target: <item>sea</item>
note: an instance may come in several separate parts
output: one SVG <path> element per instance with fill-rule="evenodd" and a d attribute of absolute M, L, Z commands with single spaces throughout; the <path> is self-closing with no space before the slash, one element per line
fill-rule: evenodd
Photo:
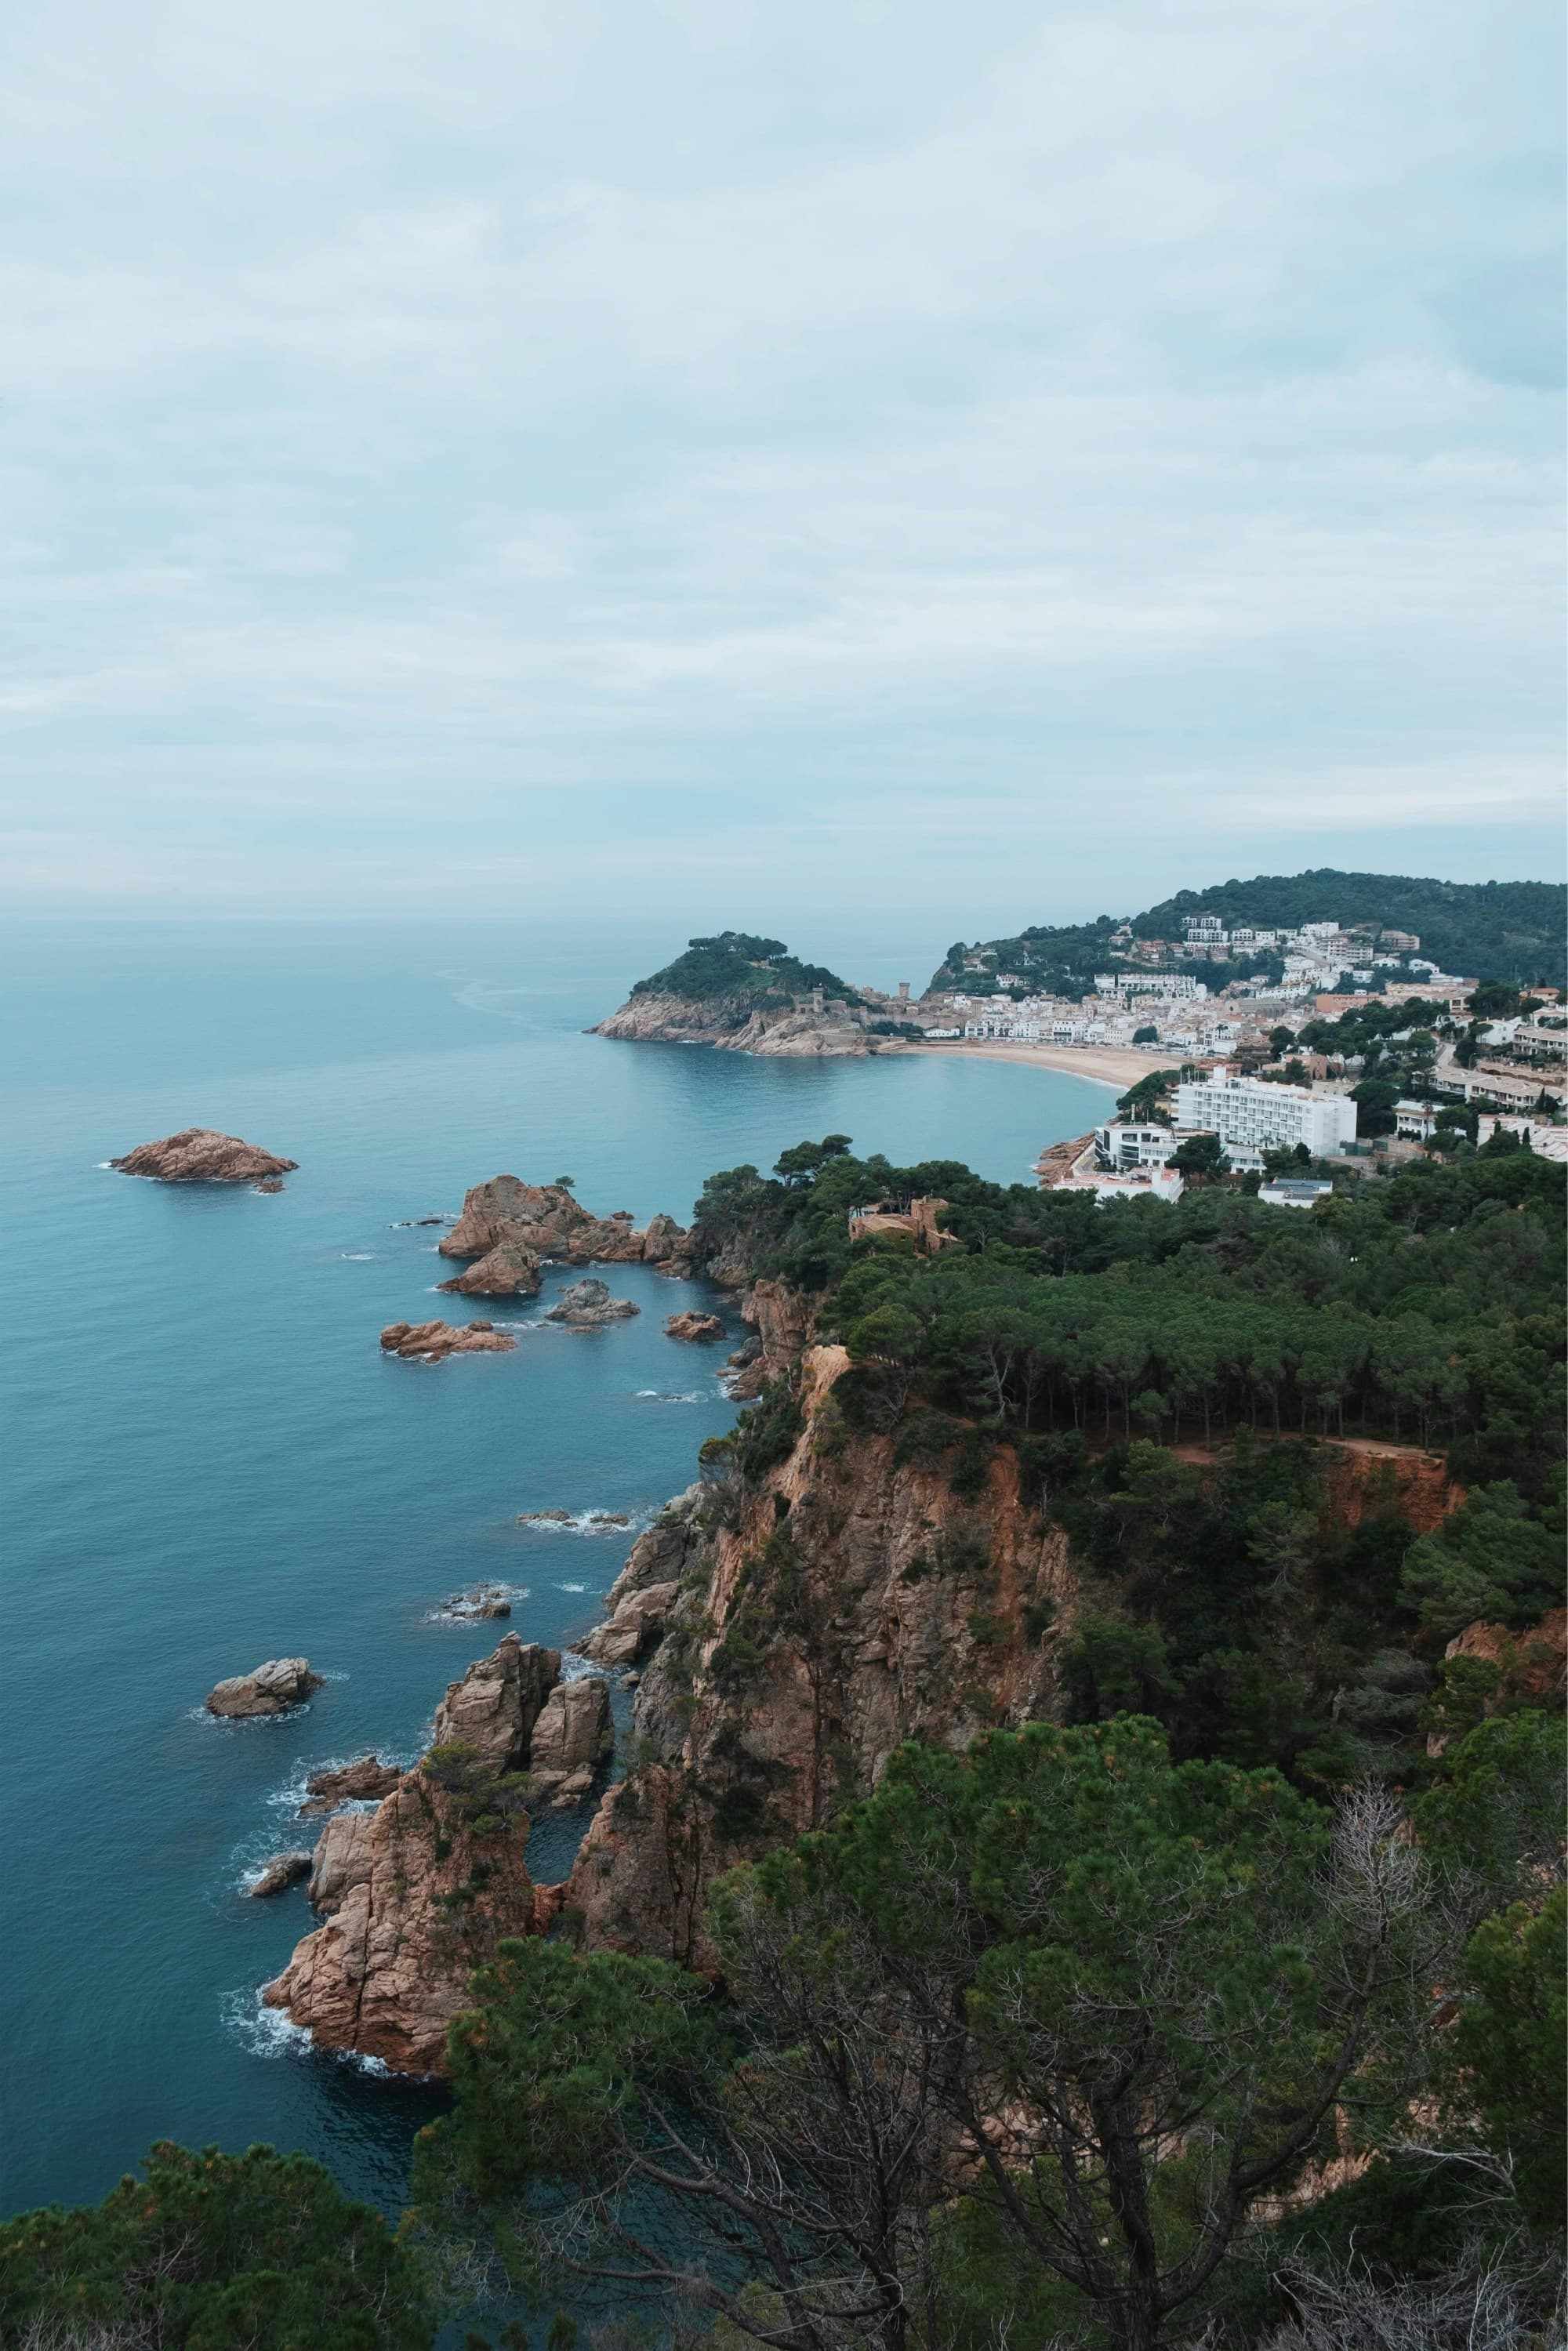
<path fill-rule="evenodd" d="M 444 1689 L 506 1628 L 444 1620 L 443 1602 L 480 1580 L 506 1586 L 521 1636 L 567 1647 L 594 1621 L 638 1528 L 695 1476 L 698 1446 L 734 1418 L 720 1376 L 724 1352 L 666 1339 L 663 1319 L 684 1305 L 716 1309 L 740 1340 L 735 1300 L 634 1267 L 611 1270 L 639 1318 L 574 1334 L 540 1320 L 569 1272 L 551 1269 L 540 1299 L 481 1308 L 438 1299 L 440 1226 L 471 1185 L 505 1170 L 537 1182 L 570 1176 L 586 1206 L 687 1218 L 705 1176 L 836 1129 L 900 1162 L 956 1155 L 998 1181 L 1028 1181 L 1039 1150 L 1103 1117 L 1111 1090 L 1068 1075 L 936 1056 L 812 1062 L 607 1040 L 583 1032 L 685 943 L 667 924 L 295 925 L 29 922 L 0 940 L 3 1235 L 0 1793 L 5 2003 L 0 2039 L 0 2210 L 99 2199 L 158 2137 L 235 2149 L 261 2140 L 322 2158 L 349 2190 L 398 2209 L 413 2133 L 439 2108 L 439 2093 L 315 2051 L 256 1996 L 312 1923 L 302 1888 L 260 1902 L 244 1889 L 268 1855 L 314 1841 L 297 1812 L 310 1771 L 364 1751 L 412 1761 Z M 228 1130 L 300 1163 L 280 1195 L 127 1179 L 107 1164 L 139 1143 L 194 1123 Z M 282 1655 L 305 1655 L 326 1680 L 307 1708 L 271 1721 L 219 1723 L 202 1706 L 215 1681 Z M 379 1330 L 449 1305 L 515 1329 L 516 1352 L 423 1365 L 382 1357 Z M 925 980 L 940 943 L 821 935 L 791 945 L 862 981 Z M 586 1822 L 581 1813 L 538 1825 L 528 1856 L 536 1879 L 563 1875 Z M 594 1531 L 591 1512 L 625 1513 L 630 1528 Z M 549 1509 L 572 1521 L 541 1529 L 518 1514 Z"/>

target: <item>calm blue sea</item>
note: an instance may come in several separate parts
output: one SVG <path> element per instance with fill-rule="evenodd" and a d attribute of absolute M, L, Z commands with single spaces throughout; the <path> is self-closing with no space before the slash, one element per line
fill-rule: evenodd
<path fill-rule="evenodd" d="M 402 1221 L 458 1207 L 465 1186 L 506 1169 L 539 1181 L 568 1174 L 592 1208 L 687 1216 L 704 1175 L 836 1128 L 901 1160 L 951 1154 L 1003 1180 L 1023 1180 L 1041 1145 L 1093 1123 L 1107 1090 L 1070 1077 L 968 1062 L 798 1063 L 604 1041 L 580 1032 L 685 942 L 666 927 L 147 925 L 19 925 L 0 946 L 0 1084 L 4 1090 L 4 1638 L 0 1652 L 0 1821 L 7 2014 L 0 2043 L 0 2209 L 99 2197 L 158 2135 L 239 2147 L 260 2137 L 319 2155 L 353 2190 L 397 2204 L 411 2133 L 433 2110 L 425 2093 L 309 2053 L 257 2012 L 254 1993 L 310 1923 L 302 1893 L 251 1903 L 241 1881 L 270 1851 L 302 1841 L 293 1813 L 306 1771 L 363 1749 L 411 1759 L 446 1683 L 492 1644 L 485 1631 L 429 1622 L 443 1595 L 480 1576 L 512 1585 L 522 1635 L 562 1645 L 594 1618 L 629 1540 L 519 1530 L 517 1513 L 543 1507 L 649 1513 L 692 1477 L 698 1444 L 732 1416 L 716 1379 L 720 1356 L 664 1339 L 663 1315 L 709 1298 L 630 1268 L 614 1276 L 643 1314 L 591 1337 L 525 1327 L 515 1354 L 418 1368 L 380 1356 L 379 1328 L 436 1311 L 437 1233 Z M 107 1172 L 110 1155 L 191 1123 L 232 1130 L 301 1162 L 283 1196 L 165 1187 Z M 200 1710 L 209 1686 L 272 1655 L 301 1653 L 329 1678 L 307 1711 L 276 1722 L 224 1727 Z M 863 979 L 925 978 L 941 944 L 794 941 Z M 581 1823 L 536 1831 L 535 1875 L 560 1873 Z"/>

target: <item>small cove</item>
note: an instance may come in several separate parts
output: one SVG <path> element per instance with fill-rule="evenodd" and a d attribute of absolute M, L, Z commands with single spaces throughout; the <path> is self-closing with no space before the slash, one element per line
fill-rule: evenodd
<path fill-rule="evenodd" d="M 5 1267 L 13 1339 L 4 1360 L 6 1503 L 4 1789 L 13 2000 L 5 2069 L 0 2208 L 99 2197 L 157 2135 L 236 2147 L 262 2137 L 319 2156 L 350 2189 L 396 2205 L 411 2133 L 432 2109 L 429 2093 L 311 2055 L 253 2000 L 310 1921 L 301 1891 L 253 1904 L 242 1881 L 267 1854 L 312 1835 L 294 1816 L 306 1771 L 365 1750 L 412 1759 L 444 1688 L 502 1629 L 440 1619 L 441 1602 L 476 1583 L 507 1586 L 519 1634 L 563 1646 L 594 1619 L 640 1523 L 692 1478 L 698 1445 L 733 1416 L 717 1378 L 725 1351 L 669 1341 L 661 1325 L 676 1307 L 717 1308 L 738 1337 L 735 1301 L 635 1267 L 612 1270 L 639 1318 L 584 1335 L 539 1320 L 569 1270 L 551 1269 L 541 1299 L 492 1310 L 518 1337 L 514 1353 L 425 1365 L 382 1359 L 380 1326 L 439 1311 L 439 1229 L 415 1220 L 456 1209 L 465 1186 L 505 1168 L 541 1180 L 570 1173 L 590 1207 L 686 1217 L 705 1175 L 836 1127 L 894 1157 L 959 1156 L 999 1180 L 1024 1180 L 1040 1145 L 1091 1124 L 1111 1096 L 1084 1080 L 965 1061 L 789 1062 L 604 1041 L 580 1033 L 671 949 L 669 931 L 580 928 L 19 925 L 5 946 Z M 223 1126 L 300 1161 L 283 1195 L 158 1187 L 105 1171 L 109 1155 L 193 1121 Z M 273 1655 L 300 1652 L 329 1677 L 307 1710 L 274 1722 L 221 1726 L 200 1708 L 212 1682 Z M 565 1869 L 581 1817 L 541 1821 L 529 1853 L 536 1876 Z M 518 1512 L 555 1509 L 578 1523 L 518 1525 Z M 590 1511 L 625 1512 L 632 1528 L 589 1531 Z"/>

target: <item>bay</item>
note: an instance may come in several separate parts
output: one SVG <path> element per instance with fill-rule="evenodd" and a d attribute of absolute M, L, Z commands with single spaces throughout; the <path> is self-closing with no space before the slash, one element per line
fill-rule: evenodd
<path fill-rule="evenodd" d="M 706 1175 L 835 1129 L 900 1161 L 956 1155 L 998 1180 L 1027 1181 L 1039 1149 L 1102 1115 L 1109 1090 L 1061 1074 L 960 1061 L 772 1061 L 690 1049 L 612 1043 L 581 1032 L 684 942 L 665 925 L 171 925 L 21 924 L 0 945 L 4 1347 L 0 1366 L 4 1638 L 0 1646 L 0 1793 L 10 1998 L 0 2077 L 0 2210 L 99 2198 L 157 2136 L 237 2147 L 261 2138 L 319 2155 L 349 2188 L 396 2208 L 412 2131 L 434 2110 L 432 2093 L 308 2053 L 254 1998 L 310 1923 L 302 1892 L 253 1903 L 243 1883 L 267 1854 L 312 1838 L 294 1814 L 306 1771 L 365 1749 L 412 1760 L 445 1684 L 493 1644 L 495 1629 L 430 1621 L 444 1595 L 481 1577 L 507 1583 L 521 1635 L 565 1646 L 592 1620 L 632 1538 L 518 1527 L 524 1510 L 649 1513 L 691 1479 L 700 1442 L 734 1416 L 717 1379 L 723 1353 L 666 1340 L 662 1320 L 682 1304 L 716 1305 L 738 1337 L 734 1301 L 633 1268 L 612 1273 L 642 1315 L 590 1336 L 536 1326 L 551 1293 L 494 1317 L 521 1324 L 515 1353 L 420 1367 L 382 1358 L 379 1328 L 437 1311 L 438 1229 L 409 1221 L 457 1209 L 465 1186 L 504 1169 L 540 1181 L 569 1174 L 592 1209 L 688 1215 Z M 141 1142 L 192 1123 L 224 1127 L 301 1163 L 281 1196 L 129 1181 L 102 1164 Z M 329 1677 L 307 1710 L 270 1723 L 218 1725 L 201 1708 L 213 1682 L 277 1654 L 305 1654 Z M 894 938 L 791 943 L 862 979 L 922 978 L 942 949 Z M 582 1818 L 535 1831 L 534 1875 L 563 1873 Z"/>

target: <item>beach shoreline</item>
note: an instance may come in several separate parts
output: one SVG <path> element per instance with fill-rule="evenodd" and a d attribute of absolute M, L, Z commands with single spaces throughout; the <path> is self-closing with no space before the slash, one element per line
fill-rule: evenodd
<path fill-rule="evenodd" d="M 1170 1057 L 1109 1046 L 1085 1047 L 1012 1041 L 988 1042 L 971 1040 L 960 1042 L 935 1042 L 893 1049 L 925 1055 L 956 1056 L 1019 1063 L 1083 1078 L 1123 1092 L 1156 1070 L 1170 1067 Z"/>

